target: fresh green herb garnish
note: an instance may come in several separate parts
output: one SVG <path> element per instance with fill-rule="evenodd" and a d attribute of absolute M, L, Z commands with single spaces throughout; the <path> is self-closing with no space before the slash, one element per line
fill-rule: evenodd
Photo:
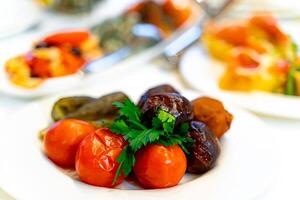
<path fill-rule="evenodd" d="M 114 121 L 110 129 L 114 133 L 123 135 L 125 139 L 128 143 L 119 156 L 117 160 L 119 164 L 114 180 L 114 183 L 122 173 L 126 176 L 131 172 L 133 167 L 135 163 L 135 153 L 141 148 L 149 144 L 155 144 L 153 143 L 161 144 L 165 146 L 180 145 L 183 150 L 188 154 L 187 148 L 193 144 L 193 140 L 187 136 L 188 129 L 189 127 L 187 123 L 183 123 L 179 128 L 175 128 L 175 124 L 176 118 L 169 113 L 161 109 L 157 111 L 156 116 L 152 120 L 151 128 L 149 127 L 141 120 L 142 114 L 139 108 L 132 102 L 128 98 L 123 103 L 119 102 L 115 102 L 114 105 L 119 108 L 119 118 Z"/>

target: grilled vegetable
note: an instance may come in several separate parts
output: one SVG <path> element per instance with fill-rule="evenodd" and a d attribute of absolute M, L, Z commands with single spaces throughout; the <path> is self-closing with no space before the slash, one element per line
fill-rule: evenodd
<path fill-rule="evenodd" d="M 121 92 L 116 92 L 101 97 L 97 99 L 89 97 L 69 97 L 61 99 L 57 102 L 55 104 L 52 110 L 52 117 L 54 121 L 61 119 L 68 118 L 72 118 L 84 120 L 91 121 L 102 119 L 109 119 L 113 118 L 117 113 L 117 108 L 113 106 L 113 102 L 117 101 L 122 102 L 128 97 L 123 93 Z"/>
<path fill-rule="evenodd" d="M 221 138 L 230 127 L 233 116 L 226 110 L 225 109 L 222 103 L 223 102 L 218 101 L 218 100 L 207 97 L 202 97 L 195 99 L 192 103 L 193 107 L 194 117 L 197 121 L 200 121 L 206 124 L 213 132 L 218 138 Z"/>
<path fill-rule="evenodd" d="M 96 100 L 96 99 L 91 97 L 85 96 L 76 96 L 72 97 L 66 97 L 62 98 L 55 102 L 54 106 L 53 106 L 51 114 L 54 121 L 57 121 L 66 118 L 68 114 L 69 114 L 76 111 L 78 109 L 85 104 L 92 101 Z"/>
<path fill-rule="evenodd" d="M 110 131 L 106 128 L 102 128 L 95 131 L 86 136 L 79 146 L 76 157 L 76 172 L 78 173 L 80 180 L 88 184 L 105 187 L 113 187 L 121 183 L 124 178 L 124 175 L 118 177 L 118 179 L 114 182 L 113 182 L 118 166 L 117 159 L 126 144 L 126 142 L 123 137 L 115 134 Z"/>
<path fill-rule="evenodd" d="M 187 166 L 187 171 L 191 173 L 197 173 L 195 174 L 203 173 L 214 167 L 216 161 L 219 156 L 220 152 L 220 148 L 218 139 L 216 137 L 212 131 L 208 129 L 208 128 L 204 123 L 196 121 L 192 121 L 190 124 L 190 131 L 188 134 L 194 141 L 193 147 L 189 149 L 190 154 L 187 154 L 188 165 Z"/>
<path fill-rule="evenodd" d="M 179 94 L 179 92 L 174 88 L 170 85 L 166 84 L 164 84 L 151 88 L 144 93 L 141 97 L 138 104 L 139 107 L 142 107 L 145 102 L 149 96 L 156 94 L 163 93 L 175 93 Z"/>
<path fill-rule="evenodd" d="M 159 109 L 160 109 L 169 113 L 175 117 L 176 121 L 175 125 L 182 124 L 180 123 L 186 122 L 192 119 L 193 117 L 192 107 L 188 99 L 187 99 L 179 94 L 173 93 L 167 93 L 163 94 L 158 94 L 149 96 L 143 105 L 142 104 L 141 110 L 143 114 L 145 120 L 150 121 L 151 121 Z"/>
<path fill-rule="evenodd" d="M 46 155 L 54 162 L 60 166 L 65 167 L 69 167 L 71 168 L 75 166 L 75 157 L 78 147 L 81 142 L 87 135 L 95 130 L 93 126 L 88 123 L 84 121 L 73 119 L 66 119 L 57 122 L 51 125 L 45 135 L 44 140 L 44 147 Z"/>

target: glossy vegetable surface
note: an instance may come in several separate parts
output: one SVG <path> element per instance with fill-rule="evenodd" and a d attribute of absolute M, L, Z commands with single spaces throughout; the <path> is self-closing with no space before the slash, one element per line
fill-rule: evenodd
<path fill-rule="evenodd" d="M 163 85 L 159 85 L 155 87 L 151 88 L 144 93 L 141 97 L 138 103 L 139 107 L 142 107 L 145 102 L 149 97 L 149 96 L 162 93 L 175 93 L 179 94 L 179 92 L 174 88 L 170 85 L 168 84 L 161 84 Z"/>
<path fill-rule="evenodd" d="M 148 119 L 152 120 L 158 110 L 161 109 L 169 113 L 175 117 L 176 119 L 176 125 L 191 120 L 193 117 L 192 107 L 189 101 L 184 97 L 179 94 L 173 93 L 166 93 L 164 94 L 158 94 L 152 95 L 148 97 L 143 105 L 142 104 L 141 110 L 144 115 L 145 119 L 150 120 Z"/>
<path fill-rule="evenodd" d="M 54 121 L 57 121 L 66 118 L 69 113 L 71 113 L 76 112 L 79 108 L 85 104 L 94 100 L 96 99 L 91 97 L 85 96 L 74 96 L 72 97 L 66 97 L 62 98 L 55 102 L 52 108 L 51 114 Z"/>
<path fill-rule="evenodd" d="M 106 128 L 101 128 L 103 129 L 98 129 L 94 132 L 89 134 L 81 143 L 78 149 L 76 157 L 76 171 L 83 182 L 93 185 L 105 187 L 113 187 L 121 183 L 125 176 L 120 176 L 114 184 L 113 180 L 118 167 L 117 159 L 119 155 L 124 147 L 126 143 L 122 136 L 117 135 L 111 132 Z"/>
<path fill-rule="evenodd" d="M 136 163 L 134 167 L 134 173 L 136 177 L 142 185 L 146 188 L 164 188 L 174 186 L 178 184 L 181 179 L 184 175 L 187 166 L 186 159 L 185 155 L 181 149 L 178 145 L 166 147 L 162 145 L 154 144 L 146 147 L 137 152 L 136 157 Z"/>
<path fill-rule="evenodd" d="M 192 148 L 189 149 L 190 154 L 187 154 L 188 165 L 187 166 L 187 171 L 191 173 L 201 174 L 209 170 L 214 167 L 216 161 L 219 156 L 220 152 L 220 148 L 218 139 L 216 137 L 213 132 L 209 130 L 207 126 L 204 123 L 196 121 L 191 121 L 190 126 L 189 136 L 194 139 L 195 143 L 193 144 Z"/>
<path fill-rule="evenodd" d="M 95 130 L 93 126 L 88 123 L 84 121 L 73 119 L 66 119 L 57 122 L 52 125 L 48 130 L 44 138 L 44 149 L 47 156 L 54 162 L 59 166 L 71 168 L 74 167 L 76 151 L 80 143 L 87 135 Z"/>
<path fill-rule="evenodd" d="M 114 117 L 117 113 L 118 109 L 114 106 L 113 107 L 113 102 L 123 102 L 127 97 L 125 93 L 120 92 L 116 92 L 99 97 L 98 99 L 84 96 L 74 97 L 66 97 L 58 100 L 54 105 L 52 109 L 52 117 L 54 121 L 66 118 L 73 118 L 92 121 L 94 120 L 115 118 Z"/>

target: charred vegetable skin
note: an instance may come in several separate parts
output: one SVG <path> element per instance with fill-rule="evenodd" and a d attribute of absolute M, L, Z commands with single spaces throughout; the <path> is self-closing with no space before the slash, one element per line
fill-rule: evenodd
<path fill-rule="evenodd" d="M 74 97 L 69 97 L 63 98 L 57 101 L 54 105 L 52 109 L 52 117 L 54 121 L 56 121 L 67 118 L 74 118 L 83 120 L 92 121 L 102 119 L 107 119 L 114 118 L 116 115 L 118 110 L 114 105 L 113 107 L 113 102 L 122 102 L 127 98 L 127 95 L 121 92 L 116 92 L 101 97 L 97 99 L 97 98 L 88 97 L 84 96 Z"/>
<path fill-rule="evenodd" d="M 52 118 L 54 121 L 58 121 L 65 118 L 71 113 L 72 113 L 76 112 L 79 108 L 85 104 L 95 100 L 97 99 L 91 97 L 85 96 L 75 96 L 73 97 L 66 97 L 62 98 L 55 102 L 51 112 Z"/>
<path fill-rule="evenodd" d="M 164 84 L 151 88 L 144 93 L 141 97 L 138 103 L 138 106 L 141 107 L 142 107 L 148 98 L 149 96 L 162 93 L 175 93 L 180 94 L 177 90 L 170 85 L 168 84 Z"/>
<path fill-rule="evenodd" d="M 146 120 L 153 119 L 153 118 L 159 109 L 163 110 L 169 113 L 175 117 L 176 119 L 175 125 L 178 125 L 182 123 L 187 122 L 193 119 L 193 116 L 192 107 L 188 99 L 187 99 L 179 94 L 173 93 L 160 93 L 162 94 L 157 94 L 149 96 L 141 107 L 141 110 L 143 114 L 144 119 Z"/>
<path fill-rule="evenodd" d="M 190 124 L 190 129 L 188 135 L 192 138 L 193 138 L 195 143 L 191 149 L 189 149 L 190 154 L 187 154 L 188 165 L 187 166 L 187 172 L 199 174 L 203 173 L 209 170 L 214 167 L 216 161 L 219 156 L 220 152 L 220 148 L 218 140 L 214 134 L 204 123 L 196 121 L 191 121 Z"/>

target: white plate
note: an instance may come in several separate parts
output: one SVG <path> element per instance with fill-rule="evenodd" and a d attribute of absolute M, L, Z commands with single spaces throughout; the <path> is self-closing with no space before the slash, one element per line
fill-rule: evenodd
<path fill-rule="evenodd" d="M 4 68 L 5 62 L 12 57 L 23 53 L 31 49 L 33 42 L 48 34 L 44 32 L 34 33 L 20 36 L 15 39 L 8 40 L 0 43 L 0 91 L 6 94 L 21 98 L 34 98 L 57 93 L 57 92 L 81 86 L 91 82 L 94 82 L 108 75 L 107 74 L 116 73 L 116 70 L 121 69 L 128 69 L 142 64 L 160 55 L 163 51 L 166 45 L 170 43 L 174 38 L 184 30 L 194 24 L 196 20 L 198 20 L 203 17 L 203 13 L 199 12 L 199 7 L 194 7 L 194 15 L 181 27 L 172 34 L 172 35 L 156 45 L 112 66 L 103 68 L 96 73 L 84 76 L 76 74 L 63 77 L 48 79 L 38 87 L 33 89 L 25 89 L 17 86 L 9 81 Z M 132 0 L 121 2 L 117 0 L 104 1 L 105 4 L 101 4 L 100 9 L 97 13 L 93 12 L 92 17 L 81 19 L 85 22 L 85 25 L 90 25 L 98 23 L 105 19 L 113 17 L 123 12 L 124 10 L 140 0 Z M 59 20 L 53 17 L 55 23 L 59 24 L 58 27 L 70 27 L 72 20 L 68 23 L 61 25 L 61 19 Z M 71 26 L 73 27 L 68 29 L 78 29 L 78 27 Z M 81 23 L 79 27 L 83 26 Z"/>
<path fill-rule="evenodd" d="M 257 91 L 253 92 L 240 92 L 226 91 L 219 88 L 218 83 L 219 78 L 222 73 L 222 66 L 215 61 L 211 60 L 203 48 L 199 44 L 184 53 L 180 62 L 180 71 L 184 79 L 195 89 L 217 96 L 254 112 L 266 115 L 288 118 L 300 119 L 300 97 L 294 97 Z M 283 27 L 292 37 L 293 35 L 295 40 L 299 45 L 299 37 L 295 37 L 299 34 L 299 30 L 294 27 L 300 23 L 285 23 Z"/>
<path fill-rule="evenodd" d="M 280 161 L 277 155 L 277 149 L 274 144 L 273 137 L 268 137 L 270 132 L 258 118 L 244 111 L 238 109 L 230 105 L 226 105 L 227 109 L 234 114 L 235 119 L 230 130 L 221 142 L 222 152 L 216 167 L 202 176 L 190 176 L 186 175 L 183 180 L 178 186 L 166 189 L 154 190 L 138 190 L 127 183 L 122 184 L 119 189 L 111 189 L 91 186 L 72 179 L 63 173 L 45 157 L 41 150 L 40 142 L 38 139 L 38 131 L 47 126 L 50 121 L 50 109 L 52 104 L 56 98 L 46 100 L 37 102 L 29 105 L 12 116 L 1 122 L 0 155 L 1 162 L 0 169 L 0 185 L 4 190 L 17 199 L 35 200 L 46 199 L 70 199 L 77 200 L 87 199 L 91 200 L 95 199 L 116 200 L 164 200 L 168 199 L 179 200 L 192 200 L 201 198 L 207 200 L 229 200 L 238 199 L 249 200 L 262 194 L 276 175 L 276 167 L 279 165 Z M 146 88 L 145 87 L 132 82 L 131 87 L 122 83 L 122 88 L 134 99 L 138 98 Z M 107 92 L 121 89 L 119 84 L 112 86 L 109 91 L 106 89 L 85 91 L 78 91 L 72 94 L 92 94 L 98 96 Z M 196 93 L 184 92 L 188 98 L 194 98 L 198 96 Z"/>
<path fill-rule="evenodd" d="M 0 38 L 13 35 L 21 32 L 37 24 L 40 20 L 41 13 L 37 5 L 36 6 L 32 0 L 10 0 L 8 1 L 1 1 L 0 12 Z"/>

